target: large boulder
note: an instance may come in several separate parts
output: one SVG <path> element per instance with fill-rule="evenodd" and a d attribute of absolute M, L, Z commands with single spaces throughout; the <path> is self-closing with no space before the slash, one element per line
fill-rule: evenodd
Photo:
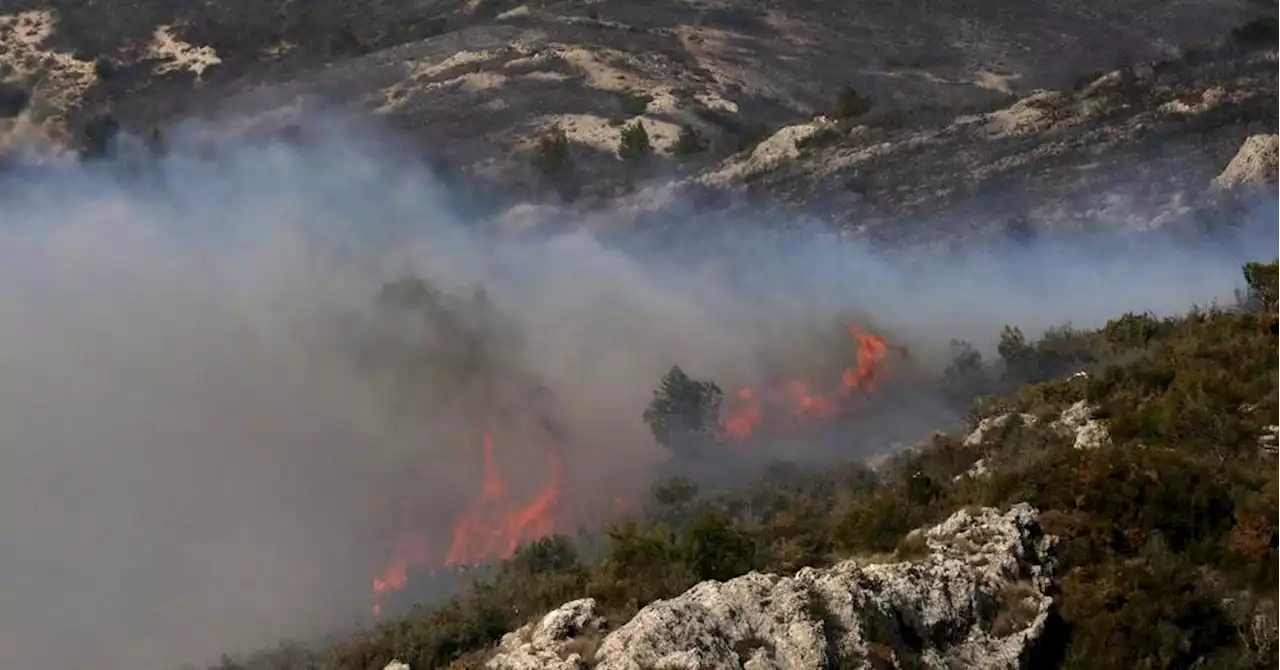
<path fill-rule="evenodd" d="M 752 573 L 724 582 L 707 581 L 674 598 L 649 604 L 622 626 L 600 639 L 594 601 L 588 599 L 571 602 L 505 638 L 488 666 L 492 670 L 521 670 L 535 667 L 574 670 L 592 665 L 599 670 L 706 670 L 728 668 L 751 670 L 823 670 L 833 668 L 907 667 L 1028 668 L 1035 643 L 1043 635 L 1053 599 L 1045 593 L 1051 576 L 1053 538 L 1040 533 L 1034 508 L 1020 503 L 1004 513 L 991 509 L 959 512 L 935 527 L 913 533 L 905 544 L 903 562 L 863 565 L 852 559 L 826 569 L 805 568 L 793 576 Z"/>
<path fill-rule="evenodd" d="M 1260 187 L 1275 186 L 1277 182 L 1278 150 L 1280 143 L 1276 134 L 1249 136 L 1226 167 L 1214 180 L 1214 185 L 1221 189 L 1230 189 L 1249 186 Z"/>

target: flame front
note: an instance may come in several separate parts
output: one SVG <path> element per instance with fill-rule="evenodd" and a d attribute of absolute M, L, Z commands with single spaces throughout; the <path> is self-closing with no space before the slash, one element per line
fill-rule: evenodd
<path fill-rule="evenodd" d="M 408 583 L 408 570 L 423 566 L 429 563 L 429 553 L 425 537 L 420 533 L 412 532 L 403 534 L 396 541 L 392 557 L 385 568 L 373 580 L 374 603 L 373 608 L 374 615 L 380 615 L 382 610 L 382 599 L 391 593 L 403 589 Z"/>
<path fill-rule="evenodd" d="M 373 581 L 375 616 L 381 614 L 384 597 L 407 586 L 409 571 L 416 568 L 472 565 L 510 557 L 520 544 L 554 534 L 563 495 L 565 457 L 562 443 L 550 441 L 545 458 L 547 477 L 545 484 L 522 506 L 514 505 L 491 432 L 482 430 L 482 476 L 478 495 L 462 512 L 453 525 L 451 543 L 443 555 L 432 554 L 422 533 L 406 533 L 398 538 L 388 563 Z M 753 437 L 768 418 L 770 425 L 788 429 L 802 429 L 835 419 L 848 409 L 852 400 L 859 394 L 873 389 L 883 374 L 883 362 L 891 350 L 905 356 L 907 351 L 856 325 L 848 324 L 845 329 L 856 345 L 855 365 L 843 371 L 836 389 L 826 392 L 814 389 L 814 384 L 804 380 L 790 380 L 765 393 L 752 388 L 740 388 L 735 394 L 736 404 L 724 422 L 720 438 L 727 443 L 739 443 Z M 613 501 L 613 514 L 625 514 L 633 509 L 636 501 L 620 496 Z"/>
<path fill-rule="evenodd" d="M 555 513 L 559 505 L 563 483 L 563 458 L 558 444 L 547 450 L 547 461 L 550 474 L 547 483 L 528 504 L 512 510 L 506 499 L 506 488 L 497 465 L 491 435 L 486 431 L 483 444 L 484 455 L 483 482 L 481 494 L 456 522 L 453 531 L 453 539 L 444 561 L 446 566 L 455 566 L 476 564 L 492 559 L 509 557 L 521 542 L 535 540 L 553 533 Z"/>
<path fill-rule="evenodd" d="M 768 413 L 770 420 L 779 425 L 794 429 L 800 429 L 829 421 L 837 417 L 848 408 L 850 401 L 860 392 L 872 390 L 882 373 L 882 364 L 890 350 L 904 356 L 908 354 L 905 348 L 890 344 L 881 337 L 854 324 L 846 324 L 846 331 L 856 344 L 857 350 L 854 366 L 842 372 L 839 386 L 831 392 L 814 391 L 811 383 L 804 380 L 788 380 L 773 390 L 763 394 L 752 388 L 741 388 L 736 393 L 737 403 L 726 418 L 721 435 L 723 440 L 730 443 L 743 441 L 755 434 Z"/>
<path fill-rule="evenodd" d="M 482 439 L 482 480 L 479 494 L 457 519 L 453 527 L 451 544 L 442 558 L 431 556 L 424 537 L 416 532 L 402 534 L 397 540 L 390 561 L 373 581 L 374 600 L 373 611 L 375 616 L 381 615 L 383 599 L 391 593 L 402 589 L 407 585 L 409 569 L 431 566 L 455 566 L 472 565 L 511 556 L 520 543 L 539 539 L 555 533 L 555 521 L 562 497 L 564 458 L 561 444 L 553 442 L 546 452 L 548 475 L 547 483 L 524 506 L 513 506 L 508 498 L 508 489 L 498 462 L 494 441 L 490 432 L 485 429 Z"/>

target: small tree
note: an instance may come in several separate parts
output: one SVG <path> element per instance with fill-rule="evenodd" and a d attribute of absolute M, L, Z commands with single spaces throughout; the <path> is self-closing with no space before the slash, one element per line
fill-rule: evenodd
<path fill-rule="evenodd" d="M 719 428 L 719 408 L 723 395 L 721 389 L 713 382 L 699 381 L 691 378 L 675 365 L 662 379 L 649 405 L 643 414 L 643 418 L 657 442 L 674 451 L 686 451 L 698 448 L 707 441 L 713 439 Z"/>
<path fill-rule="evenodd" d="M 626 161 L 637 162 L 644 160 L 652 153 L 652 148 L 648 134 L 642 122 L 638 120 L 623 127 L 617 151 L 618 157 Z"/>
<path fill-rule="evenodd" d="M 1277 261 L 1269 263 L 1250 262 L 1243 266 L 1243 273 L 1248 286 L 1246 296 L 1246 307 L 1255 311 L 1273 312 L 1277 310 L 1278 296 L 1278 272 L 1280 265 Z"/>
<path fill-rule="evenodd" d="M 851 85 L 846 83 L 840 90 L 837 95 L 834 113 L 837 118 L 848 119 L 866 114 L 872 108 L 873 104 L 871 100 L 860 95 Z"/>
<path fill-rule="evenodd" d="M 22 88 L 0 81 L 0 118 L 10 118 L 18 116 L 27 106 L 30 100 L 30 94 Z"/>
<path fill-rule="evenodd" d="M 700 131 L 693 127 L 685 125 L 681 127 L 681 131 L 671 149 L 672 153 L 676 155 L 688 155 L 702 152 L 707 149 L 708 143 L 703 137 Z"/>
<path fill-rule="evenodd" d="M 564 131 L 559 125 L 551 127 L 538 138 L 533 157 L 533 164 L 542 175 L 553 178 L 566 178 L 572 171 L 573 167 L 568 138 Z"/>
<path fill-rule="evenodd" d="M 943 384 L 945 392 L 955 401 L 964 403 L 979 395 L 986 393 L 992 388 L 980 353 L 968 342 L 960 340 L 952 340 L 950 344 L 952 355 L 952 361 L 945 369 L 943 375 Z"/>
<path fill-rule="evenodd" d="M 1005 366 L 1004 374 L 1006 380 L 1025 381 L 1032 379 L 1036 376 L 1036 354 L 1035 347 L 1028 343 L 1021 329 L 1006 325 L 1002 330 L 997 350 Z"/>
<path fill-rule="evenodd" d="M 119 124 L 115 117 L 109 114 L 103 114 L 89 121 L 82 129 L 80 135 L 80 154 L 83 159 L 95 159 L 109 157 L 115 149 L 115 141 L 119 131 Z"/>
<path fill-rule="evenodd" d="M 684 531 L 679 539 L 679 547 L 685 563 L 699 579 L 727 580 L 745 573 L 752 569 L 756 552 L 756 543 L 752 537 L 734 525 L 731 519 L 721 513 L 712 511 L 705 514 L 692 522 Z"/>

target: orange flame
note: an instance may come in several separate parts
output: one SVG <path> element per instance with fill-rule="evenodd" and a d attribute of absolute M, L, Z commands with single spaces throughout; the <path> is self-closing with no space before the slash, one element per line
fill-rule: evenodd
<path fill-rule="evenodd" d="M 406 532 L 397 541 L 387 565 L 373 580 L 374 616 L 382 614 L 384 597 L 407 586 L 409 570 L 429 566 L 464 566 L 510 557 L 520 544 L 554 534 L 563 493 L 564 457 L 562 445 L 553 441 L 547 451 L 547 481 L 528 503 L 515 508 L 511 503 L 492 436 L 487 429 L 482 434 L 482 478 L 479 494 L 457 519 L 452 529 L 452 541 L 443 557 L 431 555 L 423 534 Z M 856 393 L 872 390 L 883 374 L 882 364 L 890 350 L 906 357 L 907 350 L 853 324 L 845 325 L 857 348 L 854 366 L 842 372 L 838 388 L 830 392 L 815 391 L 812 384 L 804 380 L 789 380 L 765 395 L 752 388 L 740 388 L 736 393 L 737 404 L 724 423 L 721 439 L 732 444 L 749 439 L 768 419 L 780 419 L 777 424 L 789 428 L 801 428 L 834 419 L 847 409 Z M 636 501 L 620 496 L 613 500 L 613 514 L 631 512 Z"/>
<path fill-rule="evenodd" d="M 724 436 L 731 440 L 741 440 L 750 436 L 761 421 L 761 406 L 755 390 L 750 388 L 742 388 L 736 393 L 741 403 L 741 407 L 725 421 L 724 430 Z"/>
<path fill-rule="evenodd" d="M 559 505 L 563 480 L 563 458 L 558 447 L 548 450 L 548 463 L 550 474 L 548 482 L 528 504 L 509 512 L 506 501 L 506 486 L 497 467 L 491 435 L 487 431 L 484 436 L 484 454 L 483 483 L 480 496 L 463 514 L 454 526 L 453 541 L 445 558 L 445 565 L 452 566 L 475 564 L 491 559 L 509 557 L 521 542 L 539 539 L 554 532 L 554 516 Z"/>
<path fill-rule="evenodd" d="M 373 580 L 374 603 L 373 612 L 376 617 L 382 613 L 382 599 L 391 593 L 402 589 L 407 585 L 409 569 L 426 565 L 429 561 L 429 553 L 425 537 L 419 533 L 412 532 L 401 535 L 397 540 L 389 563 Z"/>
<path fill-rule="evenodd" d="M 387 566 L 373 580 L 374 599 L 373 612 L 375 616 L 381 615 L 383 599 L 390 593 L 401 590 L 407 585 L 409 569 L 435 564 L 450 566 L 472 565 L 491 560 L 510 557 L 521 543 L 545 537 L 555 532 L 555 520 L 561 500 L 563 481 L 563 453 L 558 442 L 547 451 L 548 481 L 527 504 L 513 509 L 507 498 L 508 490 L 499 467 L 492 436 L 487 430 L 483 432 L 482 448 L 483 460 L 481 489 L 477 498 L 467 507 L 454 524 L 451 544 L 442 559 L 432 560 L 424 537 L 418 533 L 405 533 L 398 538 Z"/>
<path fill-rule="evenodd" d="M 847 409 L 848 403 L 857 392 L 872 390 L 882 374 L 882 363 L 890 350 L 904 356 L 908 354 L 905 348 L 886 342 L 883 338 L 853 324 L 846 324 L 846 330 L 858 348 L 854 366 L 843 371 L 839 387 L 834 391 L 827 393 L 812 391 L 810 383 L 804 380 L 789 380 L 768 395 L 763 401 L 756 389 L 744 388 L 737 390 L 738 406 L 729 414 L 722 431 L 722 438 L 729 442 L 741 441 L 750 437 L 763 422 L 766 406 L 770 413 L 783 413 L 780 423 L 794 427 L 801 427 L 834 419 Z"/>

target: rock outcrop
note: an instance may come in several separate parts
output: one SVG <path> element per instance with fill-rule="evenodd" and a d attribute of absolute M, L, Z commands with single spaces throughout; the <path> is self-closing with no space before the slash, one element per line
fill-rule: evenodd
<path fill-rule="evenodd" d="M 488 667 L 492 670 L 597 668 L 607 670 L 743 668 L 747 670 L 817 670 L 831 668 L 909 667 L 1026 668 L 1036 642 L 1043 635 L 1053 598 L 1046 594 L 1053 566 L 1051 551 L 1055 539 L 1040 532 L 1033 507 L 1020 503 L 1004 513 L 991 509 L 959 512 L 935 527 L 914 532 L 903 546 L 910 559 L 891 564 L 863 565 L 852 559 L 826 569 L 805 568 L 792 576 L 752 573 L 725 582 L 707 581 L 674 598 L 651 603 L 622 626 L 600 639 L 594 600 L 573 601 L 505 637 Z"/>
<path fill-rule="evenodd" d="M 1103 424 L 1092 416 L 1094 408 L 1088 405 L 1086 401 L 1082 400 L 1075 403 L 1063 411 L 1058 419 L 1051 424 L 1054 429 L 1067 436 L 1073 438 L 1075 449 L 1092 449 L 1110 445 L 1110 435 Z"/>
<path fill-rule="evenodd" d="M 996 429 L 1005 427 L 1015 414 L 1009 413 L 999 415 L 983 418 L 975 428 L 963 441 L 964 446 L 971 447 L 980 445 L 990 437 Z M 1038 419 L 1034 414 L 1023 413 L 1018 415 L 1023 425 L 1035 425 Z"/>
<path fill-rule="evenodd" d="M 1047 425 L 1058 434 L 1072 440 L 1076 449 L 1091 449 L 1109 445 L 1111 441 L 1109 433 L 1103 423 L 1093 417 L 1094 407 L 1081 400 L 1062 410 L 1059 416 Z M 1035 426 L 1038 422 L 1036 415 L 1025 413 L 1017 414 L 1005 413 L 983 418 L 974 429 L 962 440 L 965 447 L 978 447 L 991 440 L 998 430 L 1006 425 L 1016 416 L 1024 426 Z"/>
<path fill-rule="evenodd" d="M 1249 186 L 1273 186 L 1277 184 L 1278 156 L 1280 149 L 1280 136 L 1271 134 L 1250 136 L 1243 143 L 1238 151 L 1225 168 L 1214 180 L 1214 185 L 1221 189 L 1228 189 Z"/>

